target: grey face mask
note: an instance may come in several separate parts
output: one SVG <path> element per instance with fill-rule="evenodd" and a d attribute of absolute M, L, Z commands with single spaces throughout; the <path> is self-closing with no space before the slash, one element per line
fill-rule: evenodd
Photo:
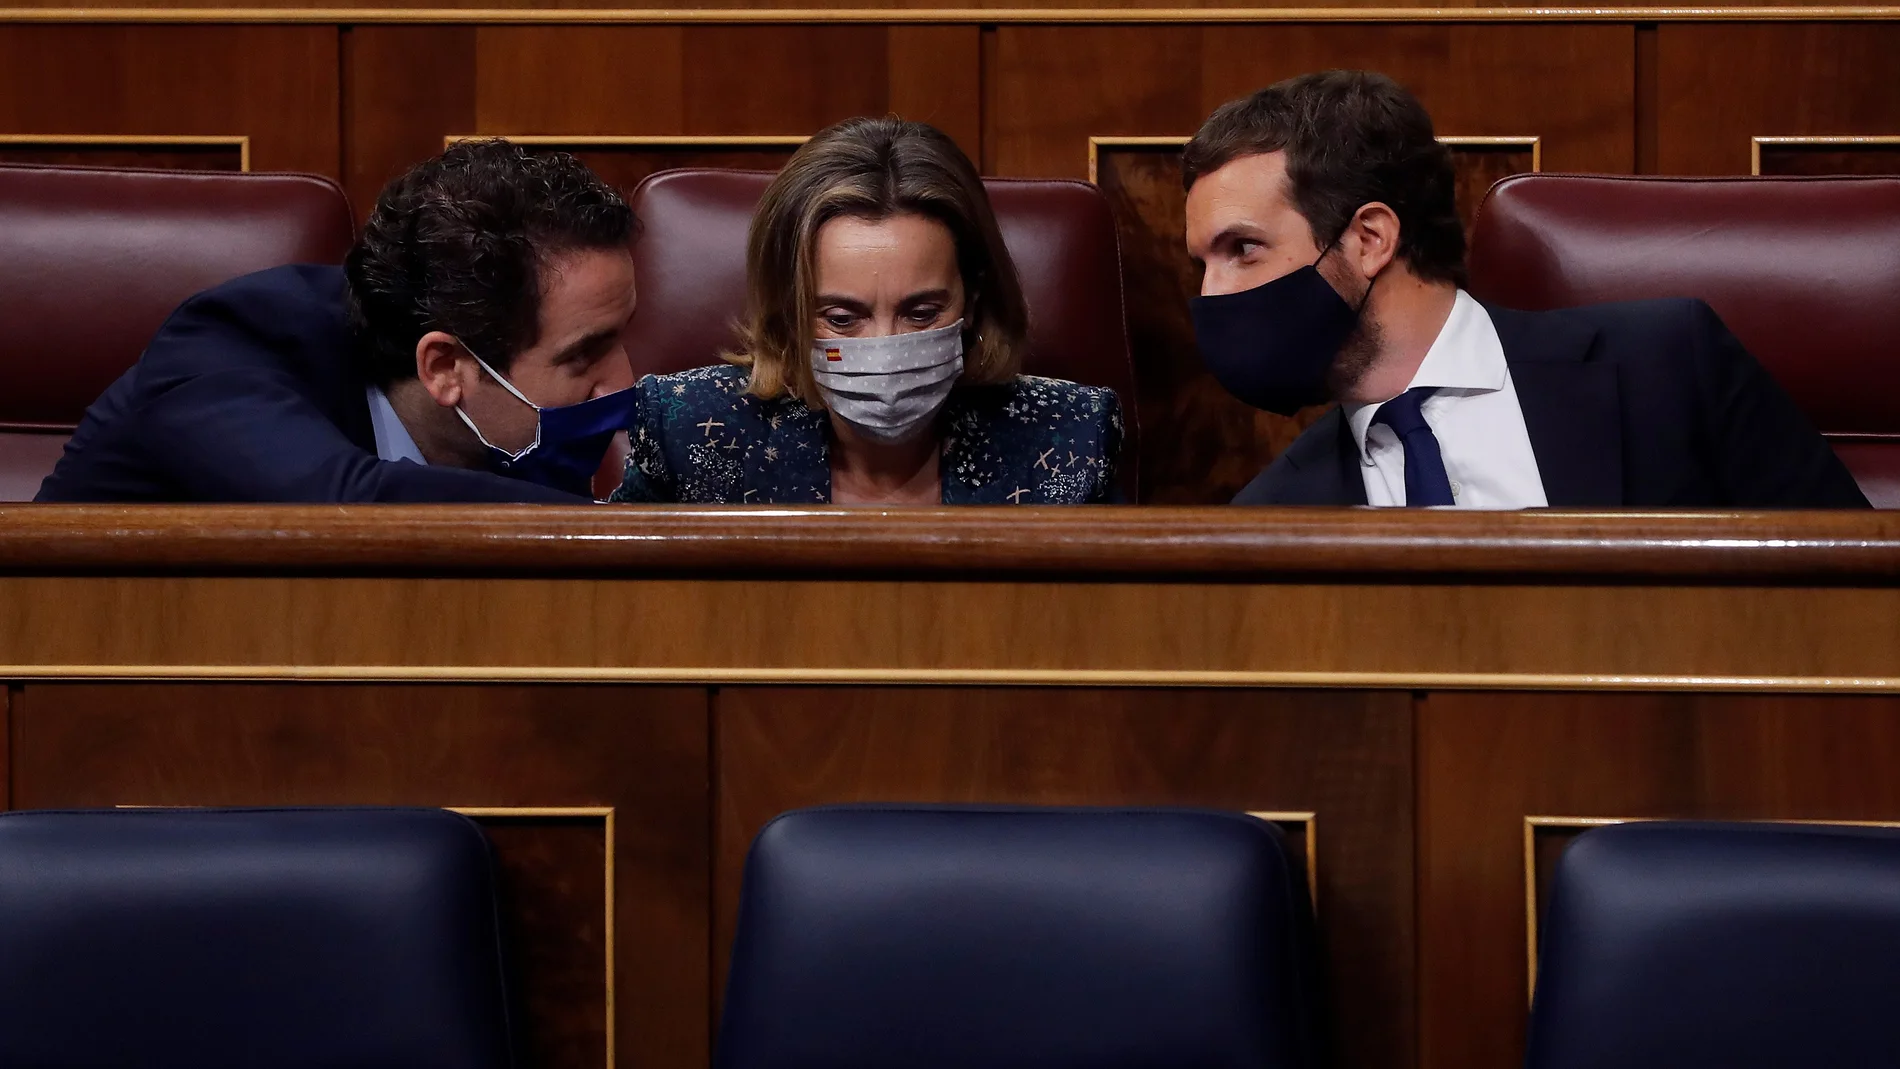
<path fill-rule="evenodd" d="M 928 431 L 963 369 L 962 320 L 948 326 L 920 332 L 872 338 L 820 339 L 814 343 L 810 356 L 814 377 L 827 407 L 867 437 L 886 443 L 907 442 Z"/>

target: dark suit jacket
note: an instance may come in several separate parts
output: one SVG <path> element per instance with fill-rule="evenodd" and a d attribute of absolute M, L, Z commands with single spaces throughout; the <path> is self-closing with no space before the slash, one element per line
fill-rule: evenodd
<path fill-rule="evenodd" d="M 751 504 L 825 503 L 830 501 L 829 415 L 787 395 L 766 401 L 747 393 L 748 371 L 730 364 L 643 378 L 639 384 L 629 460 L 623 483 L 610 500 Z M 1006 384 L 955 388 L 941 416 L 945 439 L 940 465 L 944 504 L 1076 504 L 1112 501 L 1117 495 L 1116 463 L 1124 431 L 1119 403 L 1113 391 L 1054 379 L 1020 376 Z"/>
<path fill-rule="evenodd" d="M 494 473 L 380 460 L 376 455 L 364 377 L 354 361 L 348 326 L 343 271 L 337 267 L 298 265 L 246 275 L 193 297 L 171 315 L 137 362 L 92 405 L 36 499 L 45 502 L 582 502 L 580 498 Z"/>
<path fill-rule="evenodd" d="M 1853 478 L 1800 410 L 1701 300 L 1672 299 L 1609 304 L 1535 313 L 1485 306 L 1499 335 L 1548 501 L 1552 507 L 1869 507 Z M 1235 504 L 1362 505 L 1367 502 L 1359 458 L 1342 409 L 1335 406 L 1310 427 L 1234 499 Z"/>

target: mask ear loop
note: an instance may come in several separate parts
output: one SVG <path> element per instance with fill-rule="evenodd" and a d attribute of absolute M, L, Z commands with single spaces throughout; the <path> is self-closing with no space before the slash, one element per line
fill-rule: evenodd
<path fill-rule="evenodd" d="M 1353 309 L 1355 321 L 1359 319 L 1370 299 L 1371 292 L 1382 272 L 1367 279 L 1367 284 L 1358 303 Z M 1346 225 L 1334 239 L 1318 255 L 1312 265 L 1317 270 L 1319 262 L 1329 253 L 1340 246 L 1345 234 L 1352 224 L 1350 218 Z"/>
<path fill-rule="evenodd" d="M 542 434 L 541 415 L 542 409 L 527 398 L 521 391 L 458 338 L 457 342 L 476 362 L 480 368 L 496 381 L 509 393 L 536 412 L 535 438 L 519 451 L 511 451 L 491 443 L 459 403 L 454 409 L 457 415 L 474 434 L 483 446 L 507 457 L 507 463 L 517 462 L 534 451 L 540 445 Z"/>

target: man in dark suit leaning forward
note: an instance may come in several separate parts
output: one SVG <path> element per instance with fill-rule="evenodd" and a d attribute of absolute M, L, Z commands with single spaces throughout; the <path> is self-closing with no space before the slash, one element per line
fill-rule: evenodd
<path fill-rule="evenodd" d="M 1555 506 L 1867 507 L 1855 481 L 1788 397 L 1700 299 L 1654 300 L 1531 313 L 1480 304 L 1464 291 L 1464 233 L 1454 208 L 1454 169 L 1420 102 L 1389 78 L 1367 72 L 1331 71 L 1284 81 L 1217 110 L 1185 149 L 1187 249 L 1206 270 L 1192 313 L 1204 362 L 1227 390 L 1256 407 L 1285 414 L 1329 400 L 1338 402 L 1234 498 L 1237 504 L 1456 506 L 1488 508 Z"/>
<path fill-rule="evenodd" d="M 167 320 L 139 361 L 91 407 L 37 501 L 412 502 L 586 502 L 592 476 L 630 412 L 631 372 L 622 337 L 636 302 L 629 243 L 636 221 L 624 200 L 570 155 L 534 156 L 502 140 L 459 144 L 395 180 L 384 190 L 345 267 L 291 265 L 242 277 L 191 298 Z"/>

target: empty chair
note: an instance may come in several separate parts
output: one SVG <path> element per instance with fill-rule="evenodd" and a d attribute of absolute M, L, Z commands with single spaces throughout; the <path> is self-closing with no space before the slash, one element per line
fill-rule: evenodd
<path fill-rule="evenodd" d="M 1529 1069 L 1676 1069 L 1688 1066 L 1764 1069 L 1803 1066 L 1900 1067 L 1900 1035 L 1893 1018 L 1900 1001 L 1900 830 L 1812 825 L 1680 823 L 1634 823 L 1593 830 L 1576 839 L 1559 863 L 1544 925 L 1530 1037 Z"/>
<path fill-rule="evenodd" d="M 1678 178 L 1529 174 L 1503 179 L 1485 196 L 1474 224 L 1469 255 L 1471 290 L 1479 299 L 1525 310 L 1661 297 L 1705 298 L 1828 440 L 1875 507 L 1900 507 L 1900 298 L 1900 178 Z"/>
<path fill-rule="evenodd" d="M 136 360 L 166 317 L 190 295 L 241 275 L 292 262 L 340 263 L 352 241 L 353 223 L 346 198 L 335 182 L 316 176 L 37 166 L 0 166 L 0 353 L 0 501 L 32 499 L 88 406 Z"/>
<path fill-rule="evenodd" d="M 716 1059 L 719 1069 L 1278 1069 L 1314 1065 L 1308 900 L 1272 826 L 1243 814 L 1186 810 L 893 806 L 844 806 L 789 812 L 762 829 L 748 857 Z"/>
<path fill-rule="evenodd" d="M 1139 429 L 1133 365 L 1124 311 L 1117 238 L 1106 199 L 1094 186 L 1078 181 L 985 178 L 984 184 L 1020 279 L 1030 314 L 1029 350 L 1023 372 L 1114 389 L 1122 401 L 1126 428 L 1121 479 L 1126 497 L 1135 500 Z M 627 345 L 636 377 L 716 364 L 736 340 L 731 326 L 744 308 L 746 232 L 758 201 L 773 177 L 771 172 L 704 169 L 659 171 L 639 183 L 631 202 L 644 230 L 634 249 L 639 299 Z"/>
<path fill-rule="evenodd" d="M 516 1064 L 508 995 L 503 975 L 496 894 L 487 842 L 472 821 L 441 809 L 196 810 L 150 809 L 0 813 L 0 1065 L 25 1069 L 501 1069 Z"/>

